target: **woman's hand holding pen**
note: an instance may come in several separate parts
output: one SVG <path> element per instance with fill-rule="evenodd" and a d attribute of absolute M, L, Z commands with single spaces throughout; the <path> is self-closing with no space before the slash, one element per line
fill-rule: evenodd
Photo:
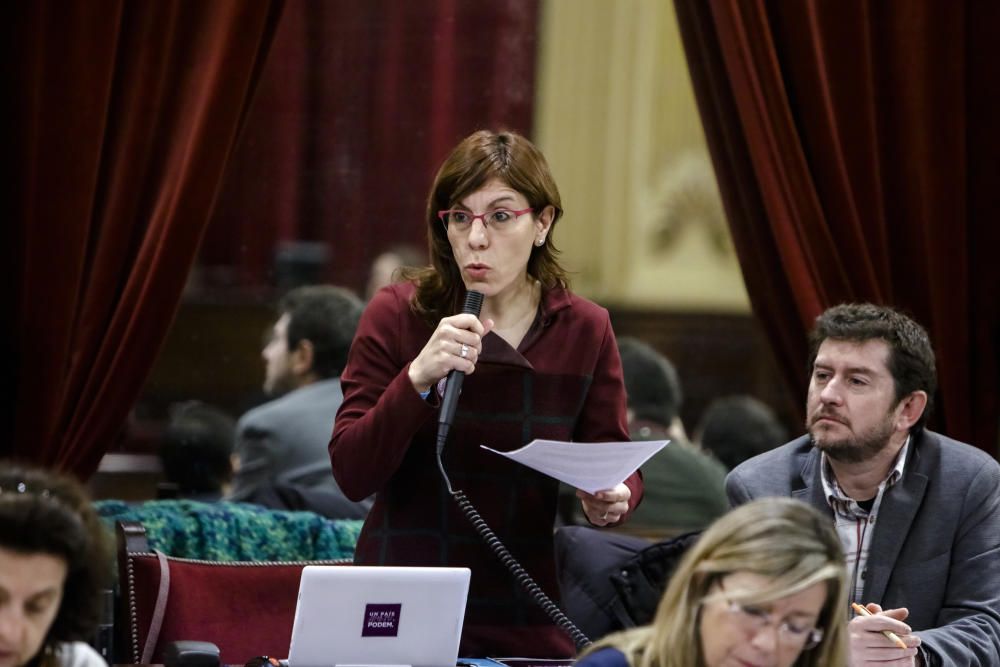
<path fill-rule="evenodd" d="M 595 526 L 606 526 L 618 522 L 628 510 L 631 491 L 623 482 L 612 489 L 599 491 L 594 495 L 578 489 L 575 494 L 581 499 L 582 508 L 588 520 Z"/>
<path fill-rule="evenodd" d="M 848 629 L 851 667 L 886 666 L 911 667 L 916 664 L 917 648 L 921 643 L 920 637 L 911 633 L 911 628 L 903 622 L 908 615 L 908 610 L 904 608 L 884 610 L 877 604 L 869 604 L 865 607 L 853 605 L 858 615 L 848 623 Z"/>
<path fill-rule="evenodd" d="M 475 315 L 464 313 L 442 319 L 426 344 L 418 355 L 410 364 L 408 372 L 411 383 L 418 392 L 427 391 L 452 370 L 458 370 L 468 375 L 473 373 L 482 349 L 482 339 L 493 326 L 493 321 L 489 319 L 481 322 Z"/>

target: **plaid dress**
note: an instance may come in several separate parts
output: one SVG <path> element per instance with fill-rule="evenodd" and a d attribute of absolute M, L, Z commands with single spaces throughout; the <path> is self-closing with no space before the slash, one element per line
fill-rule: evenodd
<path fill-rule="evenodd" d="M 347 496 L 360 499 L 376 492 L 376 500 L 360 535 L 355 556 L 357 564 L 465 566 L 473 572 L 461 650 L 462 655 L 521 655 L 533 657 L 563 657 L 573 654 L 573 643 L 533 604 L 482 541 L 447 492 L 434 460 L 439 396 L 423 400 L 410 383 L 406 371 L 433 331 L 408 309 L 414 286 L 402 283 L 380 291 L 364 312 L 341 380 L 345 398 L 336 419 L 330 450 L 335 477 Z M 561 288 L 545 292 L 537 317 L 517 351 L 493 333 L 485 336 L 476 372 L 466 378 L 442 461 L 454 488 L 463 490 L 496 534 L 549 596 L 558 600 L 552 537 L 559 482 L 479 447 L 483 444 L 507 452 L 538 438 L 587 442 L 628 440 L 621 366 L 607 311 Z M 627 480 L 635 507 L 642 495 L 641 477 L 637 473 Z"/>

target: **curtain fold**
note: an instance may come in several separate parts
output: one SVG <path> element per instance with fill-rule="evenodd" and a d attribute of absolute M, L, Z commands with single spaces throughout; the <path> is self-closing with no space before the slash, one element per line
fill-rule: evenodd
<path fill-rule="evenodd" d="M 701 112 L 751 301 L 797 394 L 805 396 L 806 332 L 822 309 L 843 301 L 871 301 L 903 308 L 928 328 L 937 354 L 940 391 L 933 426 L 996 454 L 1000 325 L 1000 266 L 986 258 L 1000 243 L 996 214 L 998 133 L 994 126 L 1000 63 L 986 25 L 998 25 L 1000 6 L 990 2 L 770 2 L 763 0 L 676 0 L 675 4 Z"/>
<path fill-rule="evenodd" d="M 33 2 L 8 9 L 12 113 L 10 158 L 17 171 L 9 186 L 12 215 L 6 231 L 12 261 L 8 303 L 13 322 L 9 335 L 16 354 L 7 383 L 13 394 L 10 433 L 2 454 L 89 476 L 118 432 L 153 363 L 171 323 L 283 4 L 221 0 L 209 3 L 164 0 L 156 3 L 111 2 L 87 3 Z"/>
<path fill-rule="evenodd" d="M 200 257 L 207 285 L 273 286 L 275 251 L 285 241 L 318 242 L 328 247 L 327 268 L 321 279 L 361 290 L 373 257 L 391 246 L 404 243 L 426 248 L 426 231 L 423 220 L 426 195 L 437 167 L 458 140 L 477 129 L 504 127 L 530 135 L 532 129 L 538 12 L 538 0 L 501 0 L 489 2 L 385 0 L 304 2 L 295 0 L 288 3 L 244 133 L 227 176 Z"/>

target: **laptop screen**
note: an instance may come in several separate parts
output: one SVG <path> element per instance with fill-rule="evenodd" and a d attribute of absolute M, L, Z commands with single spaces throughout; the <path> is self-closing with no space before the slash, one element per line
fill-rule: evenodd
<path fill-rule="evenodd" d="M 303 568 L 289 652 L 289 667 L 345 667 L 349 665 L 409 665 L 413 667 L 455 667 L 457 659 L 471 571 L 467 568 L 336 566 L 308 566 Z"/>

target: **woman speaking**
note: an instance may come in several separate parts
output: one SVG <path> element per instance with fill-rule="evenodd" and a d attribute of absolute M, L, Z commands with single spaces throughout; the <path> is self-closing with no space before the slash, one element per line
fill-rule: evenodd
<path fill-rule="evenodd" d="M 554 228 L 562 213 L 559 194 L 544 157 L 532 143 L 516 133 L 479 131 L 464 139 L 442 164 L 429 194 L 426 217 L 432 266 L 412 273 L 408 281 L 379 290 L 364 312 L 342 378 L 344 397 L 329 445 L 334 474 L 342 490 L 354 500 L 377 494 L 357 545 L 355 563 L 368 565 L 465 566 L 473 571 L 461 649 L 463 655 L 521 655 L 531 657 L 565 657 L 573 654 L 573 643 L 536 606 L 481 539 L 449 495 L 436 460 L 437 415 L 450 370 L 467 374 L 441 463 L 453 487 L 462 490 L 504 544 L 549 595 L 557 593 L 552 538 L 559 482 L 481 448 L 480 444 L 508 452 L 537 438 L 589 442 L 627 441 L 624 386 L 615 340 L 606 310 L 570 292 L 552 240 Z M 585 515 L 596 527 L 622 523 L 641 498 L 641 476 L 633 474 L 625 483 L 594 495 L 578 491 Z M 467 290 L 484 296 L 479 316 L 462 312 Z"/>

